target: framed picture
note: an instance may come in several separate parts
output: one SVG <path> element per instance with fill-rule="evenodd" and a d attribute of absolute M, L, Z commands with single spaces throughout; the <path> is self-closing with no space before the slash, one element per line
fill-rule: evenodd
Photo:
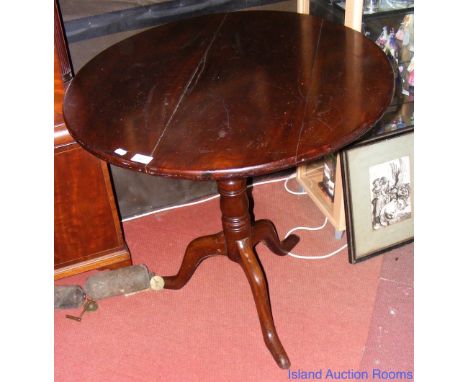
<path fill-rule="evenodd" d="M 414 134 L 412 128 L 410 131 L 400 132 L 366 140 L 342 151 L 341 156 L 345 212 L 346 218 L 349 259 L 350 263 L 356 263 L 412 241 L 414 236 L 414 195 L 413 148 Z"/>

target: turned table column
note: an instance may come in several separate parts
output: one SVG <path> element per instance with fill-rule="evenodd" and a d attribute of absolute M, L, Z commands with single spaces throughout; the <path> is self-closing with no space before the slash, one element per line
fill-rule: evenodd
<path fill-rule="evenodd" d="M 290 362 L 276 332 L 272 315 L 266 278 L 253 247 L 262 240 L 271 251 L 280 256 L 284 256 L 296 245 L 299 240 L 297 236 L 291 235 L 283 241 L 279 239 L 273 223 L 268 220 L 262 220 L 252 223 L 249 211 L 249 201 L 245 179 L 235 179 L 218 181 L 218 188 L 220 195 L 220 203 L 223 231 L 216 234 L 201 237 L 194 240 L 188 245 L 178 273 L 172 276 L 164 276 L 165 284 L 165 289 L 180 289 L 188 282 L 201 262 L 209 257 L 220 255 L 224 255 L 241 266 L 249 282 L 255 302 L 265 343 L 279 366 L 284 369 L 290 367 Z"/>
<path fill-rule="evenodd" d="M 220 205 L 222 213 L 222 221 L 227 255 L 229 259 L 239 264 L 242 268 L 249 282 L 254 298 L 265 343 L 278 365 L 282 368 L 287 368 L 291 365 L 289 359 L 279 339 L 274 325 L 265 274 L 253 249 L 252 231 L 256 229 L 252 226 L 249 211 L 249 202 L 245 179 L 233 180 L 218 181 L 218 189 L 221 196 Z M 277 239 L 276 231 L 274 233 Z"/>

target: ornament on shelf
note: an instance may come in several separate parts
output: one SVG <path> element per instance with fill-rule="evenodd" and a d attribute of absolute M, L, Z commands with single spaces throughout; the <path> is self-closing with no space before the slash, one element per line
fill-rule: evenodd
<path fill-rule="evenodd" d="M 392 27 L 389 34 L 387 26 L 384 26 L 380 35 L 376 41 L 376 44 L 380 46 L 386 54 L 391 55 L 398 63 L 399 52 L 398 45 L 396 40 L 395 33 Z"/>
<path fill-rule="evenodd" d="M 414 51 L 413 44 L 414 22 L 414 14 L 410 14 L 405 16 L 396 34 L 396 38 L 401 41 L 403 46 L 408 48 L 410 51 Z"/>
<path fill-rule="evenodd" d="M 414 57 L 413 57 L 410 62 L 407 69 L 407 81 L 409 85 L 409 86 L 414 87 Z"/>
<path fill-rule="evenodd" d="M 388 33 L 387 28 L 388 27 L 384 26 L 382 31 L 380 35 L 376 41 L 377 45 L 379 45 L 382 49 L 386 46 L 388 39 Z"/>

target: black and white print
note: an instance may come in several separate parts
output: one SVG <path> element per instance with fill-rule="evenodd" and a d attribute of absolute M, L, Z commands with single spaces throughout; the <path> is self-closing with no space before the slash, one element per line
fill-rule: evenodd
<path fill-rule="evenodd" d="M 410 161 L 408 156 L 369 167 L 371 198 L 372 224 L 373 230 L 377 230 L 410 218 L 412 212 L 410 194 Z"/>

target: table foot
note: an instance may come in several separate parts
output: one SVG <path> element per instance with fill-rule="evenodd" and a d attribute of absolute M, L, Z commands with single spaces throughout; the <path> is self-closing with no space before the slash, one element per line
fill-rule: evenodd
<path fill-rule="evenodd" d="M 279 367 L 285 369 L 290 368 L 290 361 L 277 335 L 273 320 L 265 275 L 262 269 L 249 239 L 237 240 L 237 245 L 240 257 L 240 264 L 249 282 L 254 298 L 260 322 L 265 343 Z"/>
<path fill-rule="evenodd" d="M 281 242 L 279 238 L 273 223 L 268 220 L 258 220 L 253 225 L 253 229 L 252 238 L 253 246 L 255 246 L 261 241 L 274 253 L 279 256 L 283 256 L 287 255 L 292 248 L 299 242 L 299 237 L 293 234 L 289 236 Z"/>
<path fill-rule="evenodd" d="M 298 243 L 299 239 L 296 235 L 291 235 L 281 242 L 273 224 L 270 220 L 262 220 L 252 223 L 249 212 L 249 205 L 245 178 L 232 180 L 218 181 L 218 189 L 220 193 L 220 202 L 223 231 L 217 234 L 206 236 L 193 240 L 187 247 L 181 266 L 177 275 L 164 277 L 165 289 L 180 289 L 188 282 L 200 263 L 208 257 L 219 255 L 224 255 L 241 266 L 249 282 L 254 298 L 265 343 L 279 367 L 285 369 L 290 368 L 290 361 L 280 341 L 274 325 L 270 303 L 266 277 L 255 252 L 253 248 L 258 242 L 263 241 L 272 252 L 283 257 Z"/>
<path fill-rule="evenodd" d="M 188 245 L 180 268 L 177 274 L 173 276 L 164 276 L 164 289 L 180 289 L 188 282 L 201 262 L 209 257 L 220 255 L 226 255 L 224 235 L 221 232 L 217 234 L 201 237 L 194 240 Z"/>

